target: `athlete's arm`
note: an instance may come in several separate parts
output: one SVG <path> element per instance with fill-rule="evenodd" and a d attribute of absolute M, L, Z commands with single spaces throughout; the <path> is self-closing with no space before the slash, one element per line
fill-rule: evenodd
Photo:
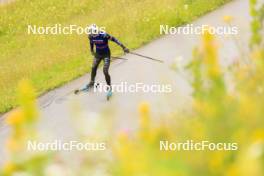
<path fill-rule="evenodd" d="M 94 55 L 94 44 L 91 38 L 89 37 L 88 36 L 90 43 L 90 50 L 92 55 Z"/>
<path fill-rule="evenodd" d="M 129 49 L 124 46 L 121 42 L 114 37 L 108 34 L 106 34 L 106 37 L 110 40 L 114 42 L 120 46 L 121 46 L 124 51 L 124 52 L 129 53 Z"/>

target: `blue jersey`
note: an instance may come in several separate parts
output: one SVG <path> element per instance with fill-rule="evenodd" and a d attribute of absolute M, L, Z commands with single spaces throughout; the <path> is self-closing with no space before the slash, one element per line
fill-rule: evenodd
<path fill-rule="evenodd" d="M 106 54 L 110 53 L 109 44 L 108 46 L 108 41 L 110 40 L 116 43 L 123 48 L 125 46 L 117 40 L 117 39 L 110 35 L 106 33 L 101 33 L 95 36 L 89 35 L 90 45 L 91 52 L 94 52 L 94 44 L 96 47 L 96 53 L 101 54 Z"/>

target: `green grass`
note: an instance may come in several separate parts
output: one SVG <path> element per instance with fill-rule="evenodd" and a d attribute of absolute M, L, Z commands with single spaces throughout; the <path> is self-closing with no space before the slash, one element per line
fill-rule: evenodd
<path fill-rule="evenodd" d="M 8 5 L 0 7 L 0 109 L 0 113 L 5 112 L 16 106 L 16 89 L 18 81 L 24 78 L 31 79 L 39 95 L 49 90 L 59 86 L 73 79 L 90 71 L 91 57 L 86 35 L 50 35 L 44 36 L 27 34 L 27 24 L 43 26 L 51 25 L 56 23 L 65 24 L 76 24 L 82 26 L 92 23 L 96 23 L 101 26 L 105 26 L 108 32 L 115 36 L 126 45 L 130 48 L 137 48 L 146 43 L 159 36 L 159 24 L 166 24 L 174 26 L 183 24 L 195 19 L 201 15 L 231 0 L 213 0 L 209 1 L 203 0 L 132 0 L 128 1 L 122 0 L 113 0 L 109 1 L 97 0 L 19 0 Z M 121 50 L 116 46 L 111 44 L 112 51 L 113 55 L 121 54 Z M 184 10 L 184 4 L 189 4 L 189 10 Z"/>

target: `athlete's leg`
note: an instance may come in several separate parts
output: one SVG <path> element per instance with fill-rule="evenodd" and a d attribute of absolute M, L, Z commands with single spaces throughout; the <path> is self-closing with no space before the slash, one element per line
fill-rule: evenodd
<path fill-rule="evenodd" d="M 105 77 L 106 82 L 108 86 L 111 86 L 111 78 L 109 73 L 110 61 L 110 56 L 106 56 L 105 58 L 104 56 L 104 63 L 103 70 Z"/>
<path fill-rule="evenodd" d="M 95 82 L 96 72 L 97 74 L 97 69 L 101 61 L 101 58 L 99 57 L 94 57 L 92 68 L 91 75 L 91 82 L 89 83 L 94 83 Z"/>

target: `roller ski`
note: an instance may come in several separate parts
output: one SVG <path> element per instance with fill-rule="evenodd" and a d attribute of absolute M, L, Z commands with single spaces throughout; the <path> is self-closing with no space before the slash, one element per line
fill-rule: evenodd
<path fill-rule="evenodd" d="M 96 88 L 99 84 L 100 83 L 95 83 L 91 82 L 84 87 L 80 89 L 76 89 L 74 92 L 75 95 L 76 93 L 76 95 L 80 93 L 81 92 L 88 92 L 94 88 Z"/>

